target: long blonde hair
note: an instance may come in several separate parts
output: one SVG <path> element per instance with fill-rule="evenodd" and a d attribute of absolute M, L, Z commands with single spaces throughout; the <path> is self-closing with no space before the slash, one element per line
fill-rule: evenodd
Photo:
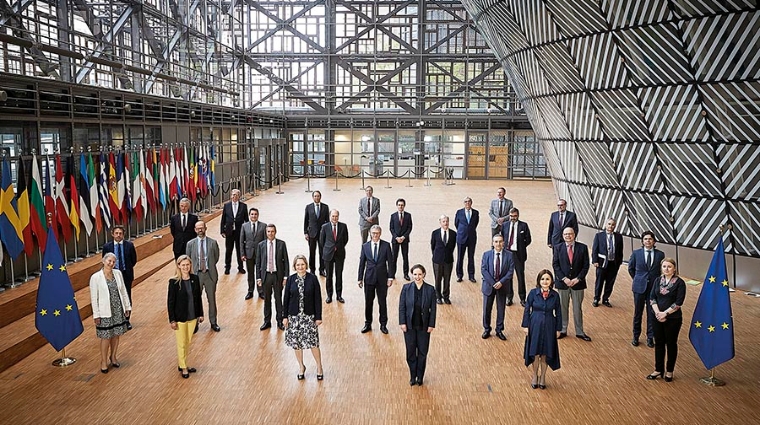
<path fill-rule="evenodd" d="M 191 268 L 192 266 L 192 262 L 189 256 L 184 254 L 180 256 L 179 256 L 176 261 L 175 266 L 176 267 L 174 279 L 178 285 L 182 280 L 182 274 L 181 270 L 179 266 L 182 261 L 186 260 L 191 262 Z"/>

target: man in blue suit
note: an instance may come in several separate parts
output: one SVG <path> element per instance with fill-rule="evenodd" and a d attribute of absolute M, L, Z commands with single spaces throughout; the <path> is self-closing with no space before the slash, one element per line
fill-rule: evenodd
<path fill-rule="evenodd" d="M 120 225 L 116 225 L 111 229 L 113 240 L 105 244 L 102 248 L 102 254 L 104 257 L 106 253 L 114 253 L 117 258 L 116 264 L 114 268 L 121 271 L 122 273 L 130 304 L 132 303 L 131 294 L 132 285 L 134 278 L 134 268 L 137 262 L 137 254 L 133 243 L 124 239 L 125 231 L 124 227 Z M 127 329 L 131 330 L 132 326 L 128 318 L 127 323 Z"/>
<path fill-rule="evenodd" d="M 405 211 L 405 199 L 399 198 L 396 202 L 398 211 L 391 215 L 389 227 L 391 234 L 391 241 L 393 256 L 393 262 L 397 265 L 399 250 L 401 251 L 403 259 L 403 276 L 406 281 L 410 281 L 409 272 L 409 260 L 408 256 L 409 244 L 409 236 L 413 226 L 411 214 Z"/>
<path fill-rule="evenodd" d="M 587 286 L 585 278 L 590 266 L 588 250 L 587 246 L 575 240 L 575 231 L 570 227 L 566 227 L 562 233 L 564 242 L 553 246 L 553 267 L 555 275 L 555 287 L 559 293 L 562 310 L 562 329 L 558 339 L 566 338 L 569 319 L 569 303 L 572 298 L 574 322 L 576 337 L 587 341 L 591 341 L 590 337 L 586 335 L 583 329 L 583 319 L 582 304 L 585 290 Z"/>
<path fill-rule="evenodd" d="M 386 299 L 388 288 L 392 285 L 395 274 L 395 265 L 391 248 L 389 243 L 380 239 L 381 229 L 379 225 L 373 225 L 369 230 L 371 240 L 362 246 L 358 273 L 358 287 L 364 289 L 365 301 L 365 324 L 360 333 L 366 333 L 372 330 L 374 296 L 378 297 L 380 329 L 382 333 L 388 334 L 387 324 L 388 320 Z"/>
<path fill-rule="evenodd" d="M 492 309 L 495 300 L 497 305 L 496 336 L 503 341 L 507 339 L 503 332 L 507 292 L 507 286 L 511 286 L 514 267 L 512 253 L 504 250 L 504 237 L 498 234 L 492 237 L 493 249 L 488 251 L 483 254 L 481 265 L 483 302 L 483 323 L 484 331 L 481 338 L 485 339 L 490 338 Z"/>
<path fill-rule="evenodd" d="M 550 248 L 563 243 L 563 230 L 568 227 L 572 228 L 576 236 L 577 236 L 579 230 L 577 218 L 574 212 L 566 210 L 567 204 L 566 200 L 562 199 L 559 199 L 557 205 L 559 209 L 551 214 L 548 230 L 547 244 Z"/>
<path fill-rule="evenodd" d="M 623 238 L 621 234 L 615 231 L 616 225 L 616 221 L 612 218 L 608 218 L 605 226 L 605 230 L 596 234 L 593 243 L 591 260 L 595 267 L 596 271 L 595 291 L 592 305 L 597 308 L 600 302 L 607 307 L 612 307 L 609 300 L 617 275 L 620 266 L 623 260 Z"/>
<path fill-rule="evenodd" d="M 656 241 L 653 231 L 646 230 L 642 235 L 642 243 L 643 247 L 634 251 L 631 256 L 628 263 L 628 271 L 633 280 L 632 287 L 634 302 L 633 331 L 633 338 L 631 343 L 634 347 L 639 345 L 639 337 L 641 333 L 642 317 L 645 308 L 647 312 L 647 347 L 654 348 L 653 331 L 654 314 L 649 302 L 649 295 L 655 282 L 660 275 L 660 264 L 665 257 L 664 253 L 654 248 Z"/>
<path fill-rule="evenodd" d="M 469 280 L 474 283 L 475 281 L 475 271 L 474 252 L 477 242 L 477 227 L 479 223 L 479 211 L 472 208 L 472 200 L 469 196 L 464 199 L 464 208 L 458 210 L 455 215 L 455 226 L 457 234 L 456 242 L 457 244 L 457 259 L 456 268 L 457 282 L 462 282 L 464 274 L 463 265 L 465 252 L 467 252 L 468 258 L 468 264 L 467 268 Z"/>

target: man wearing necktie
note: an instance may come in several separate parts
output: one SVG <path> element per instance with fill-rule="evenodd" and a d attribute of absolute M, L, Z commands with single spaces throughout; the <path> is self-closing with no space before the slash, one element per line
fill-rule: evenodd
<path fill-rule="evenodd" d="M 373 188 L 370 186 L 366 186 L 365 191 L 366 196 L 359 201 L 358 214 L 359 212 L 359 224 L 362 243 L 366 242 L 371 227 L 378 224 L 378 218 L 380 211 L 380 203 L 379 199 L 373 196 Z"/>
<path fill-rule="evenodd" d="M 113 238 L 112 242 L 107 242 L 102 248 L 102 254 L 104 257 L 106 253 L 115 253 L 117 260 L 114 268 L 121 271 L 123 276 L 125 286 L 130 302 L 132 306 L 131 291 L 134 278 L 134 268 L 137 262 L 137 254 L 133 243 L 124 239 L 125 233 L 125 228 L 119 224 L 112 227 L 111 233 Z M 128 331 L 132 329 L 131 323 L 128 317 L 127 324 Z"/>
<path fill-rule="evenodd" d="M 568 227 L 572 228 L 577 236 L 579 229 L 576 215 L 571 211 L 567 211 L 567 202 L 563 199 L 559 199 L 557 203 L 558 211 L 553 212 L 550 218 L 548 230 L 547 245 L 551 248 L 563 242 L 563 230 Z"/>
<path fill-rule="evenodd" d="M 605 225 L 605 230 L 598 233 L 595 236 L 592 249 L 592 258 L 596 271 L 596 275 L 594 299 L 592 303 L 593 307 L 598 307 L 600 300 L 606 307 L 612 307 L 609 298 L 613 289 L 619 268 L 622 264 L 623 258 L 623 238 L 621 234 L 615 231 L 617 221 L 612 218 L 608 218 Z"/>
<path fill-rule="evenodd" d="M 497 189 L 497 198 L 491 201 L 491 204 L 489 210 L 489 216 L 491 219 L 492 236 L 498 234 L 502 234 L 502 224 L 507 221 L 509 212 L 513 206 L 513 202 L 509 199 L 505 198 L 506 190 L 503 186 Z"/>
<path fill-rule="evenodd" d="M 496 333 L 497 337 L 503 341 L 507 339 L 503 332 L 504 328 L 505 309 L 507 294 L 506 287 L 511 286 L 514 269 L 513 254 L 504 249 L 504 240 L 502 235 L 495 235 L 492 239 L 493 249 L 484 253 L 481 262 L 481 269 L 482 279 L 481 290 L 483 294 L 483 322 L 484 331 L 481 338 L 486 339 L 490 337 L 492 312 L 494 300 L 497 304 Z"/>
<path fill-rule="evenodd" d="M 388 320 L 387 309 L 387 296 L 388 288 L 392 286 L 395 274 L 395 265 L 390 244 L 380 239 L 382 229 L 377 225 L 370 227 L 371 240 L 363 244 L 360 254 L 360 259 L 358 271 L 358 287 L 364 289 L 365 301 L 365 324 L 360 333 L 366 333 L 372 330 L 374 298 L 377 297 L 379 308 L 379 315 L 380 329 L 382 333 L 388 334 L 387 324 Z"/>
<path fill-rule="evenodd" d="M 186 246 L 188 242 L 196 237 L 195 229 L 195 224 L 198 220 L 198 216 L 190 212 L 191 202 L 186 198 L 182 198 L 179 203 L 180 212 L 172 216 L 170 220 L 170 231 L 173 238 L 173 251 L 175 260 L 180 256 L 185 254 L 186 250 Z"/>
<path fill-rule="evenodd" d="M 394 259 L 393 261 L 397 264 L 399 250 L 403 258 L 402 264 L 403 268 L 403 276 L 406 281 L 410 281 L 409 274 L 409 260 L 408 256 L 409 244 L 409 236 L 413 226 L 411 214 L 405 211 L 405 199 L 399 198 L 396 202 L 398 212 L 391 214 L 389 227 L 391 235 L 391 243 Z"/>
<path fill-rule="evenodd" d="M 634 302 L 633 329 L 633 337 L 631 345 L 638 346 L 641 330 L 643 311 L 647 310 L 647 321 L 646 334 L 648 347 L 654 347 L 653 330 L 652 326 L 656 318 L 649 302 L 649 295 L 660 274 L 660 264 L 665 257 L 663 252 L 655 248 L 656 239 L 652 231 L 647 230 L 642 235 L 642 248 L 636 250 L 632 253 L 628 262 L 628 271 L 632 279 L 632 287 Z"/>
<path fill-rule="evenodd" d="M 515 272 L 517 279 L 518 294 L 521 306 L 525 306 L 526 295 L 525 272 L 525 264 L 527 260 L 527 248 L 532 242 L 530 230 L 527 223 L 519 220 L 519 210 L 516 208 L 512 208 L 509 213 L 510 220 L 503 227 L 503 234 L 505 245 L 505 250 L 511 252 L 515 267 Z M 511 280 L 507 289 L 507 306 L 511 306 L 514 294 Z"/>
<path fill-rule="evenodd" d="M 477 244 L 477 227 L 479 223 L 479 211 L 472 208 L 472 200 L 469 196 L 464 199 L 464 208 L 458 210 L 455 215 L 455 227 L 457 236 L 456 240 L 457 244 L 457 257 L 456 268 L 457 282 L 462 282 L 464 274 L 464 260 L 465 252 L 467 253 L 468 263 L 467 267 L 468 277 L 471 282 L 476 282 L 475 277 L 475 272 L 474 251 Z"/>
<path fill-rule="evenodd" d="M 451 304 L 450 297 L 450 283 L 454 260 L 454 250 L 456 246 L 456 232 L 449 228 L 449 217 L 443 214 L 439 219 L 440 228 L 433 231 L 431 235 L 430 244 L 432 255 L 433 269 L 435 278 L 436 300 L 437 304 Z"/>
<path fill-rule="evenodd" d="M 555 287 L 559 292 L 562 311 L 562 329 L 558 339 L 566 338 L 569 319 L 569 304 L 572 299 L 574 323 L 576 337 L 588 341 L 592 340 L 584 331 L 582 305 L 585 290 L 587 286 L 585 278 L 590 266 L 589 255 L 587 246 L 575 240 L 575 231 L 570 227 L 566 227 L 562 233 L 564 241 L 553 248 L 553 267 L 555 275 Z"/>
<path fill-rule="evenodd" d="M 234 188 L 231 192 L 231 198 L 229 202 L 224 205 L 221 217 L 221 228 L 220 232 L 222 237 L 225 238 L 225 275 L 230 273 L 233 250 L 235 250 L 238 266 L 238 273 L 245 274 L 246 272 L 243 264 L 240 245 L 240 234 L 242 226 L 246 221 L 248 216 L 247 205 L 240 201 L 240 190 Z"/>
<path fill-rule="evenodd" d="M 261 331 L 271 328 L 272 305 L 272 297 L 274 294 L 275 308 L 275 318 L 279 330 L 285 330 L 283 322 L 284 315 L 282 293 L 285 284 L 287 280 L 290 268 L 286 243 L 276 237 L 277 230 L 275 225 L 271 223 L 266 226 L 266 239 L 259 244 L 257 256 L 257 285 L 264 288 L 264 322 L 260 328 Z"/>
<path fill-rule="evenodd" d="M 342 296 L 343 283 L 342 276 L 346 256 L 346 252 L 345 248 L 349 240 L 348 229 L 345 223 L 339 222 L 339 211 L 334 209 L 330 213 L 330 221 L 322 226 L 319 243 L 322 251 L 326 270 L 326 303 L 332 303 L 333 287 L 333 270 L 335 273 L 335 289 L 337 297 L 337 301 L 341 303 L 345 302 Z"/>
<path fill-rule="evenodd" d="M 198 276 L 201 287 L 206 293 L 208 304 L 208 317 L 211 324 L 211 329 L 216 332 L 220 331 L 217 321 L 216 289 L 218 280 L 218 273 L 216 268 L 219 258 L 219 250 L 218 243 L 213 239 L 206 235 L 207 226 L 204 221 L 199 220 L 195 225 L 196 238 L 188 242 L 186 253 L 191 260 L 192 264 L 192 273 Z"/>
<path fill-rule="evenodd" d="M 249 221 L 243 224 L 240 235 L 240 245 L 243 253 L 242 260 L 246 263 L 246 267 L 248 271 L 248 290 L 245 297 L 246 300 L 253 298 L 254 287 L 257 289 L 259 297 L 264 300 L 264 294 L 261 288 L 256 283 L 256 252 L 259 243 L 265 239 L 266 235 L 266 223 L 259 221 L 259 212 L 257 208 L 251 208 L 249 212 Z"/>
<path fill-rule="evenodd" d="M 315 262 L 316 252 L 319 245 L 318 243 L 322 226 L 329 221 L 329 208 L 327 204 L 321 203 L 321 191 L 314 191 L 312 194 L 313 202 L 306 205 L 304 216 L 304 237 L 308 243 L 309 247 L 309 267 L 312 274 L 314 274 L 317 268 Z M 323 252 L 321 246 L 319 248 L 319 264 L 318 268 L 320 276 L 325 276 L 325 266 L 323 262 Z"/>

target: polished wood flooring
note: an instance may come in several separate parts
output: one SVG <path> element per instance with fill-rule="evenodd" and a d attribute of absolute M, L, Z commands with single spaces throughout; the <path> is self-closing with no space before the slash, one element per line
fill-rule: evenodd
<path fill-rule="evenodd" d="M 91 317 L 85 321 L 85 332 L 66 349 L 78 362 L 66 369 L 50 366 L 57 355 L 49 345 L 0 374 L 0 424 L 250 424 L 369 424 L 382 423 L 489 424 L 493 423 L 634 424 L 760 424 L 760 300 L 737 292 L 732 296 L 737 348 L 736 359 L 717 368 L 717 376 L 729 382 L 724 388 L 707 387 L 698 380 L 707 374 L 689 342 L 687 325 L 682 330 L 674 383 L 644 380 L 653 369 L 653 349 L 630 346 L 632 303 L 629 278 L 622 270 L 611 299 L 614 308 L 591 308 L 592 290 L 587 290 L 584 306 L 586 331 L 594 340 L 589 343 L 570 337 L 560 341 L 562 369 L 547 374 L 547 390 L 534 390 L 529 387 L 530 372 L 523 364 L 522 311 L 519 304 L 508 308 L 506 325 L 507 341 L 481 339 L 481 284 L 452 282 L 452 305 L 439 307 L 437 327 L 432 337 L 425 386 L 409 388 L 402 335 L 396 324 L 400 281 L 389 292 L 390 335 L 381 334 L 376 323 L 374 331 L 363 336 L 363 294 L 356 284 L 359 242 L 357 203 L 362 194 L 359 180 L 341 180 L 341 191 L 333 191 L 335 180 L 311 180 L 311 188 L 322 190 L 324 203 L 339 209 L 350 230 L 349 255 L 344 276 L 346 304 L 324 305 L 324 325 L 319 329 L 326 380 L 317 382 L 314 360 L 306 353 L 306 381 L 296 381 L 297 365 L 292 350 L 285 346 L 283 333 L 276 330 L 260 331 L 263 301 L 245 301 L 246 275 L 221 276 L 217 292 L 221 333 L 211 332 L 206 322 L 192 343 L 189 362 L 199 370 L 186 381 L 177 373 L 175 342 L 166 317 L 166 285 L 174 266 L 167 266 L 134 289 L 134 330 L 121 338 L 120 353 L 121 368 L 100 374 L 98 345 Z M 528 287 L 539 269 L 551 266 L 550 251 L 544 244 L 548 218 L 556 202 L 550 182 L 510 181 L 505 183 L 458 181 L 450 187 L 435 181 L 429 188 L 421 182 L 392 181 L 393 189 L 384 188 L 385 180 L 371 181 L 382 204 L 383 239 L 388 239 L 387 223 L 397 197 L 404 197 L 414 219 L 410 260 L 430 267 L 429 237 L 441 214 L 454 215 L 464 196 L 470 196 L 481 215 L 477 261 L 489 244 L 488 206 L 499 184 L 507 185 L 508 195 L 521 210 L 521 218 L 530 224 L 534 238 L 527 267 Z M 311 200 L 304 179 L 283 185 L 284 196 L 270 190 L 245 201 L 260 209 L 262 221 L 278 224 L 278 236 L 287 242 L 290 256 L 309 251 L 301 233 L 304 205 Z M 700 286 L 688 287 L 685 315 L 690 318 Z M 209 234 L 224 243 L 218 235 L 219 219 L 212 220 Z M 172 256 L 170 247 L 155 255 Z"/>

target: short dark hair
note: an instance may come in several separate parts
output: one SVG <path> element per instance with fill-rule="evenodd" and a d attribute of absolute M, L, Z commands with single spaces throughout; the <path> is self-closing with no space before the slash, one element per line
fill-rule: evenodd
<path fill-rule="evenodd" d="M 321 191 L 317 190 L 315 190 L 312 192 L 312 196 L 315 196 L 313 195 L 319 193 L 320 196 L 322 196 Z"/>
<path fill-rule="evenodd" d="M 412 273 L 415 271 L 413 270 L 420 269 L 424 275 L 426 272 L 425 267 L 420 264 L 415 264 L 415 265 L 411 267 L 410 272 Z"/>
<path fill-rule="evenodd" d="M 122 230 L 122 232 L 126 233 L 125 228 L 123 225 L 117 224 L 113 226 L 112 225 L 111 231 L 112 235 L 115 230 L 120 229 Z"/>
<path fill-rule="evenodd" d="M 249 209 L 249 215 L 250 213 L 250 212 L 255 211 L 257 213 L 259 213 L 259 210 L 257 208 L 253 207 Z"/>
<path fill-rule="evenodd" d="M 641 236 L 642 241 L 643 240 L 645 236 L 651 236 L 655 241 L 657 240 L 654 233 L 650 230 L 646 230 L 648 231 L 643 232 Z"/>
<path fill-rule="evenodd" d="M 406 205 L 406 201 L 402 198 L 398 198 L 396 201 L 396 204 L 397 206 L 399 202 L 403 202 L 404 204 L 405 205 Z"/>
<path fill-rule="evenodd" d="M 540 289 L 540 282 L 542 277 L 547 274 L 549 275 L 551 279 L 551 283 L 549 287 L 550 290 L 554 288 L 554 277 L 551 271 L 547 269 L 543 269 L 538 273 L 536 281 L 536 287 Z"/>
<path fill-rule="evenodd" d="M 272 228 L 276 231 L 277 229 L 275 225 L 276 224 L 270 223 L 268 224 L 267 224 L 266 228 Z"/>

